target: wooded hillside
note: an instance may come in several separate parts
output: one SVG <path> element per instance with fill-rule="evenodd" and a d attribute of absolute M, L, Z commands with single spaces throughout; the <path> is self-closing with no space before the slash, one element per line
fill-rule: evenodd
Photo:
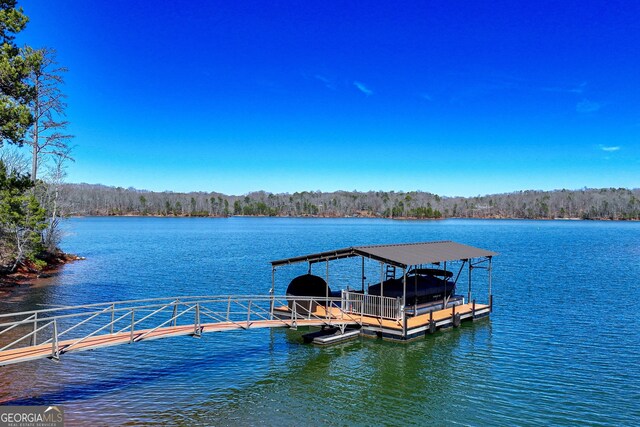
<path fill-rule="evenodd" d="M 600 219 L 640 219 L 640 189 L 627 189 L 619 188 L 542 191 L 523 191 L 474 197 L 446 197 L 424 192 L 350 192 L 346 191 L 328 192 L 303 192 L 276 194 L 260 191 L 241 196 L 232 196 L 219 193 L 194 192 L 190 193 L 156 192 L 88 184 L 65 184 L 60 195 L 67 215 L 130 215 L 197 216 L 259 215 L 270 216 L 314 216 L 333 217 L 362 216 L 396 218 L 445 218 L 452 217 L 475 218 L 525 218 L 540 219 L 563 218 Z"/>
<path fill-rule="evenodd" d="M 6 274 L 15 272 L 21 267 L 30 272 L 36 272 L 67 259 L 58 247 L 61 236 L 59 228 L 60 211 L 58 207 L 59 186 L 64 178 L 66 161 L 71 160 L 71 136 L 65 132 L 67 127 L 65 95 L 62 91 L 66 69 L 57 63 L 55 50 L 47 47 L 35 49 L 29 46 L 19 46 L 16 42 L 16 37 L 26 26 L 29 20 L 15 0 L 2 0 L 0 4 L 0 280 Z M 25 158 L 25 152 L 30 153 L 30 159 Z"/>

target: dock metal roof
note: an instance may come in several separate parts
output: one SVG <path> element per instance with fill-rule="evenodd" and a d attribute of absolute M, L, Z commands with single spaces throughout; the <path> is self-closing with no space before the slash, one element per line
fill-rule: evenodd
<path fill-rule="evenodd" d="M 273 261 L 271 263 L 274 267 L 282 265 L 304 262 L 314 263 L 349 257 L 360 256 L 373 259 L 382 262 L 400 267 L 407 267 L 415 265 L 493 256 L 498 255 L 498 253 L 451 241 L 437 241 L 431 242 L 362 246 L 357 246 Z"/>

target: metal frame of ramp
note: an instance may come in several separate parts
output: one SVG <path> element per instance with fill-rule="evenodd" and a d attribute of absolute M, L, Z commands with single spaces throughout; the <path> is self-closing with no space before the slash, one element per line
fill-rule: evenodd
<path fill-rule="evenodd" d="M 185 335 L 200 337 L 203 333 L 261 328 L 296 328 L 300 326 L 337 326 L 342 330 L 349 325 L 360 325 L 359 318 L 341 310 L 342 298 L 290 297 L 238 295 L 232 296 L 203 296 L 144 299 L 61 307 L 0 315 L 0 366 L 44 358 L 58 360 L 62 354 L 111 346 L 136 343 L 141 341 Z M 290 307 L 290 316 L 284 320 L 273 316 L 273 308 L 276 304 Z"/>

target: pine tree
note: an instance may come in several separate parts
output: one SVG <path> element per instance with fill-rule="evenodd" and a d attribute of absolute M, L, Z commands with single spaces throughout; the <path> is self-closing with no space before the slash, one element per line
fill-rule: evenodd
<path fill-rule="evenodd" d="M 34 87 L 28 82 L 29 68 L 29 63 L 23 52 L 15 45 L 15 36 L 26 27 L 28 20 L 21 8 L 16 8 L 17 0 L 0 0 L 0 148 L 5 142 L 21 146 L 24 142 L 27 130 L 33 124 L 33 117 L 28 106 L 34 95 Z"/>

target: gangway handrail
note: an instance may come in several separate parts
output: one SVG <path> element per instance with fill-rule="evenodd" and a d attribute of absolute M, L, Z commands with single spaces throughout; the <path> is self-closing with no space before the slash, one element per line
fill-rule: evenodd
<path fill-rule="evenodd" d="M 35 320 L 31 318 L 34 314 L 50 313 L 54 311 L 69 311 L 104 306 L 108 306 L 106 312 L 113 312 L 148 309 L 156 308 L 162 306 L 171 305 L 171 303 L 167 304 L 148 304 L 140 306 L 126 306 L 118 307 L 113 305 L 118 304 L 129 304 L 135 302 L 166 301 L 171 300 L 168 298 L 154 298 L 152 299 L 143 299 L 95 304 L 61 307 L 57 308 L 27 311 L 15 313 L 8 313 L 0 315 L 0 317 L 14 317 L 30 315 L 30 318 L 18 320 L 11 322 L 4 322 L 0 323 L 0 328 L 16 324 L 32 323 Z M 337 302 L 342 300 L 337 297 L 298 297 L 284 296 L 280 297 L 244 295 L 235 295 L 231 296 L 211 296 L 206 299 L 197 301 L 202 304 L 208 303 L 227 302 L 230 297 L 232 301 L 253 300 L 251 301 L 269 302 L 274 300 L 286 301 L 294 299 L 297 301 L 314 301 Z M 54 316 L 42 317 L 38 316 L 37 321 L 39 322 L 54 318 L 61 319 L 83 316 L 89 316 L 98 313 L 102 313 L 103 309 L 93 311 L 81 311 L 74 313 L 62 314 Z M 195 303 L 196 301 L 184 301 L 185 297 L 171 298 L 178 305 L 188 306 Z"/>
<path fill-rule="evenodd" d="M 19 338 L 11 343 L 1 348 L 0 347 L 0 352 L 10 348 L 14 345 L 33 335 L 39 331 L 44 329 L 54 323 L 54 321 L 52 321 L 48 323 Z"/>
<path fill-rule="evenodd" d="M 188 309 L 176 315 L 171 317 L 171 318 L 150 330 L 149 330 L 143 334 L 135 338 L 134 341 L 140 341 L 146 336 L 157 330 L 168 323 L 180 317 L 184 314 L 190 311 L 190 309 Z M 194 308 L 195 306 L 191 307 Z"/>
<path fill-rule="evenodd" d="M 226 300 L 231 297 L 233 299 L 248 299 L 266 301 L 272 300 L 273 296 L 261 294 L 234 294 L 232 295 L 213 295 L 191 296 L 184 296 L 162 297 L 114 301 L 87 304 L 73 305 L 65 305 L 56 307 L 12 313 L 0 313 L 0 318 L 7 317 L 13 317 L 36 313 L 43 313 L 68 310 L 76 309 L 91 308 L 103 306 L 110 306 L 115 304 L 120 305 L 142 302 L 165 301 L 171 301 L 180 300 L 180 302 L 188 303 L 192 300 L 197 300 L 201 302 L 218 302 L 222 300 Z M 340 300 L 340 298 L 334 297 L 322 297 L 323 300 Z M 303 300 L 306 298 L 311 298 L 320 299 L 316 297 L 297 296 L 294 298 Z M 145 307 L 152 307 L 157 306 L 160 304 L 151 304 Z M 128 307 L 122 307 L 119 309 L 125 309 Z"/>
<path fill-rule="evenodd" d="M 360 320 L 343 310 L 344 298 L 330 297 L 320 297 L 260 295 L 221 296 L 154 298 L 59 307 L 13 313 L 0 314 L 0 338 L 4 338 L 4 345 L 0 350 L 0 365 L 47 357 L 57 361 L 63 353 L 113 345 L 138 342 L 142 340 L 180 335 L 200 336 L 201 332 L 257 327 L 286 327 L 297 328 L 299 324 L 317 326 L 336 326 L 343 330 L 348 324 L 357 325 L 361 324 Z M 284 304 L 292 309 L 289 318 L 281 318 L 274 315 L 274 307 L 278 304 Z M 184 314 L 195 312 L 195 317 L 184 323 Z M 215 321 L 201 323 L 201 315 Z M 21 345 L 28 337 L 33 337 L 28 345 Z M 142 311 L 145 315 L 137 320 L 135 314 Z M 122 328 L 121 323 L 129 318 L 130 322 Z M 59 339 L 66 335 L 72 335 L 64 340 Z M 38 342 L 39 332 L 43 339 Z M 232 309 L 235 305 L 242 310 Z"/>
<path fill-rule="evenodd" d="M 101 314 L 105 314 L 104 313 L 109 311 L 108 307 L 103 310 L 92 315 L 86 319 L 80 322 L 61 332 L 58 332 L 58 337 L 59 337 L 67 333 L 88 322 Z M 45 341 L 45 343 L 47 342 L 49 341 Z"/>
<path fill-rule="evenodd" d="M 22 324 L 30 324 L 37 320 L 37 316 L 36 314 L 32 314 L 31 316 L 20 321 L 15 322 L 9 327 L 0 331 L 0 335 Z M 4 324 L 0 324 L 1 327 Z"/>
<path fill-rule="evenodd" d="M 175 305 L 173 303 L 169 303 L 164 305 L 156 310 L 155 310 L 146 316 L 133 322 L 129 325 L 128 325 L 121 329 L 116 333 L 118 333 L 126 331 L 129 327 L 133 328 L 138 324 L 156 314 L 173 305 Z M 130 310 L 135 311 L 136 309 L 135 307 Z M 190 310 L 185 310 L 188 311 Z"/>

